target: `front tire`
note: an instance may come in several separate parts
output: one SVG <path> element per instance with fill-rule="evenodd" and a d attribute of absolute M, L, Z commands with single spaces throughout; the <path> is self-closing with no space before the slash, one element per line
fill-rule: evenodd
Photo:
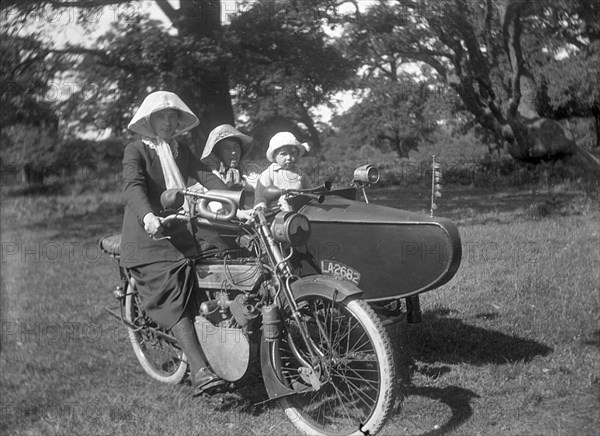
<path fill-rule="evenodd" d="M 146 373 L 156 380 L 168 384 L 178 384 L 184 379 L 188 364 L 184 354 L 176 345 L 161 335 L 164 331 L 157 326 L 145 313 L 138 293 L 129 291 L 125 297 L 125 320 L 136 328 L 127 326 L 130 341 L 137 359 Z"/>
<path fill-rule="evenodd" d="M 318 358 L 311 358 L 293 322 L 289 321 L 281 339 L 271 345 L 274 362 L 283 382 L 294 389 L 311 386 L 311 381 L 301 360 L 308 361 L 316 368 L 321 386 L 318 390 L 293 395 L 280 400 L 288 417 L 304 435 L 355 435 L 374 434 L 382 428 L 390 413 L 393 405 L 395 370 L 390 339 L 383 325 L 373 310 L 362 300 L 335 302 L 326 297 L 318 295 L 305 295 L 298 300 L 301 316 L 305 320 L 312 342 L 320 352 Z"/>

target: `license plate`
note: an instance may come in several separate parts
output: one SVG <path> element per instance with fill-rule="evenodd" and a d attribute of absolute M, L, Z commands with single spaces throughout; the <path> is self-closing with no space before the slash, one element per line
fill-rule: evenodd
<path fill-rule="evenodd" d="M 329 260 L 321 260 L 321 268 L 322 274 L 329 275 L 357 284 L 360 282 L 361 274 L 357 270 L 340 262 Z"/>

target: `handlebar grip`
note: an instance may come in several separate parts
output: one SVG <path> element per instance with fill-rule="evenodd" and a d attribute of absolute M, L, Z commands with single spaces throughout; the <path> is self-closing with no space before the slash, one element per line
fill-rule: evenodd
<path fill-rule="evenodd" d="M 165 217 L 161 219 L 160 220 L 162 225 L 168 224 L 174 221 L 190 221 L 190 217 L 186 215 L 182 214 L 173 214 Z"/>
<path fill-rule="evenodd" d="M 181 189 L 167 189 L 161 194 L 160 199 L 161 205 L 166 209 L 177 209 L 184 205 L 184 194 Z"/>
<path fill-rule="evenodd" d="M 317 194 L 304 192 L 300 192 L 299 195 L 304 196 L 317 200 L 317 201 L 319 204 L 324 202 L 325 198 L 325 196 L 321 194 Z"/>

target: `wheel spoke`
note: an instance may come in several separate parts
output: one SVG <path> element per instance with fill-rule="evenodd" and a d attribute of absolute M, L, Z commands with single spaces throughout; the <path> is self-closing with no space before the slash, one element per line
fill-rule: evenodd
<path fill-rule="evenodd" d="M 349 398 L 341 392 L 339 388 L 334 384 L 330 384 L 336 392 L 336 394 L 339 400 L 339 402 L 349 421 L 353 421 L 352 417 L 346 407 L 344 400 L 340 397 L 344 396 L 347 400 Z M 349 403 L 351 404 L 354 402 L 350 399 Z"/>
<path fill-rule="evenodd" d="M 355 390 L 369 399 L 374 402 L 374 401 L 365 391 L 365 389 L 358 386 L 351 382 L 352 380 L 364 383 L 370 386 L 371 390 L 374 389 L 377 393 L 377 385 L 380 381 L 375 381 L 375 382 L 367 380 L 363 378 L 358 378 L 346 375 L 334 370 L 335 374 L 342 380 L 347 383 L 350 388 Z"/>
<path fill-rule="evenodd" d="M 353 391 L 357 393 L 357 397 L 368 407 L 371 407 L 372 404 L 375 403 L 376 399 L 371 398 L 365 391 L 356 385 L 346 377 L 340 374 L 340 379 L 348 386 L 350 391 Z M 365 398 L 371 401 L 371 403 L 367 402 Z"/>
<path fill-rule="evenodd" d="M 137 293 L 131 293 L 126 297 L 125 306 L 125 318 L 134 328 L 128 327 L 131 343 L 137 358 L 145 371 L 152 377 L 160 381 L 168 383 L 178 383 L 184 378 L 187 367 L 187 363 L 183 360 L 180 348 L 168 338 L 167 332 L 163 332 L 145 313 Z"/>
<path fill-rule="evenodd" d="M 310 296 L 301 300 L 303 305 L 301 310 L 312 344 L 320 358 L 310 361 L 316 376 L 321 379 L 321 388 L 282 399 L 300 413 L 297 418 L 298 422 L 305 422 L 309 427 L 300 427 L 319 433 L 343 434 L 355 432 L 360 425 L 368 425 L 369 430 L 377 431 L 391 407 L 389 395 L 384 396 L 380 395 L 382 388 L 382 376 L 386 381 L 386 386 L 391 386 L 393 371 L 390 354 L 381 355 L 381 346 L 377 352 L 372 336 L 385 334 L 381 325 L 375 326 L 372 320 L 376 315 L 371 311 L 367 313 L 363 307 L 368 307 L 364 302 L 360 307 L 361 312 L 359 316 L 347 308 L 348 302 L 333 302 L 322 297 Z M 284 379 L 291 387 L 294 382 L 309 386 L 311 382 L 306 374 L 300 373 L 299 368 L 306 365 L 301 363 L 301 359 L 310 360 L 305 346 L 299 346 L 297 331 L 292 329 L 290 336 L 284 336 L 280 342 L 279 355 Z M 287 340 L 294 341 L 298 348 L 291 347 Z M 294 350 L 301 355 L 294 356 Z M 382 361 L 382 355 L 388 360 Z"/>

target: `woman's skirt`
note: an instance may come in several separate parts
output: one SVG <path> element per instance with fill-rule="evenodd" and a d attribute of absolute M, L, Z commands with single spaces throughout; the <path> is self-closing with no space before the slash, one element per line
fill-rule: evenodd
<path fill-rule="evenodd" d="M 161 261 L 129 268 L 129 271 L 136 282 L 138 290 L 141 296 L 143 306 L 148 316 L 162 328 L 169 329 L 180 320 L 189 304 L 195 300 L 191 297 L 195 282 L 194 261 L 189 259 L 182 259 L 178 261 Z"/>

